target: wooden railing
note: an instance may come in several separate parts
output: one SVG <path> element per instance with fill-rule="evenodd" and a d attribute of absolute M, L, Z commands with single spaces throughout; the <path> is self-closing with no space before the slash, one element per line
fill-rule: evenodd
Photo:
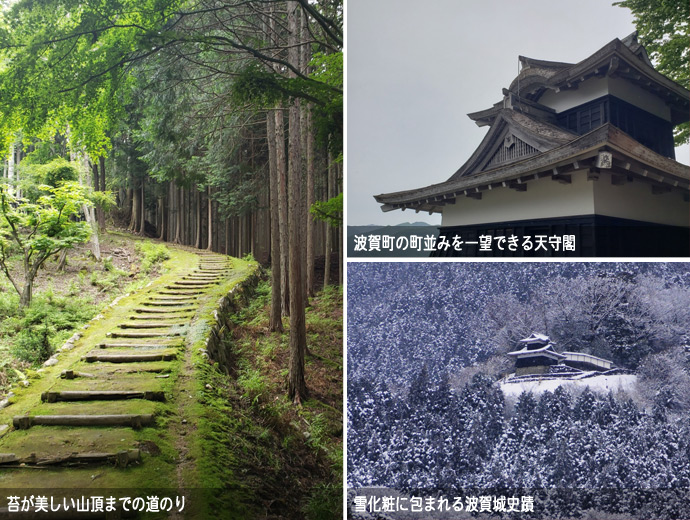
<path fill-rule="evenodd" d="M 582 353 L 566 352 L 561 353 L 566 356 L 565 361 L 569 361 L 581 363 L 585 363 L 601 368 L 608 370 L 612 369 L 615 365 L 610 361 L 587 354 Z"/>

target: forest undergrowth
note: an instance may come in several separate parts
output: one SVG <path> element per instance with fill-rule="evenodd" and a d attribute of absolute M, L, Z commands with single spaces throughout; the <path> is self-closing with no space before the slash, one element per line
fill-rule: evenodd
<path fill-rule="evenodd" d="M 224 339 L 225 347 L 235 354 L 227 375 L 207 364 L 198 376 L 207 390 L 204 416 L 199 425 L 199 438 L 204 439 L 199 469 L 207 480 L 201 484 L 206 488 L 224 490 L 211 497 L 211 513 L 225 512 L 233 517 L 329 519 L 342 517 L 343 432 L 342 289 L 332 285 L 312 299 L 306 313 L 308 348 L 306 363 L 306 380 L 311 396 L 299 407 L 294 406 L 286 396 L 288 349 L 288 319 L 284 318 L 285 333 L 271 333 L 268 328 L 270 309 L 270 284 L 261 281 L 249 305 L 233 315 L 233 330 Z"/>
<path fill-rule="evenodd" d="M 97 263 L 87 246 L 70 249 L 64 269 L 58 269 L 58 255 L 46 262 L 34 281 L 34 297 L 30 307 L 23 309 L 19 307 L 19 296 L 5 276 L 0 279 L 0 396 L 5 395 L 11 386 L 27 379 L 78 329 L 95 316 L 116 297 L 142 287 L 160 274 L 161 264 L 168 256 L 165 245 L 143 240 L 123 233 L 112 232 L 100 234 L 100 244 L 103 260 Z M 21 258 L 17 256 L 10 261 L 10 272 L 22 282 Z"/>
<path fill-rule="evenodd" d="M 690 487 L 690 340 L 687 327 L 690 305 L 690 277 L 687 263 L 527 263 L 395 264 L 360 263 L 348 266 L 348 485 L 351 489 L 384 488 L 413 496 L 508 496 L 533 496 L 535 511 L 520 513 L 520 518 L 575 519 L 688 519 L 686 506 Z M 506 377 L 515 373 L 515 364 L 507 354 L 523 347 L 521 340 L 535 333 L 548 335 L 556 352 L 580 352 L 610 360 L 635 383 L 624 389 L 615 384 L 573 388 L 565 378 L 551 392 L 504 394 Z M 494 517 L 510 518 L 498 503 Z M 475 513 L 465 510 L 451 518 L 471 518 Z"/>

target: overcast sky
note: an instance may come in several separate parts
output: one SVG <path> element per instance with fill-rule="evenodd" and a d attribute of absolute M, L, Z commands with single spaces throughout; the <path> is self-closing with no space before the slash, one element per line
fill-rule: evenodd
<path fill-rule="evenodd" d="M 421 221 L 439 225 L 441 215 L 397 210 L 383 214 L 372 195 L 415 188 L 445 181 L 467 160 L 486 134 L 488 127 L 479 128 L 465 114 L 488 108 L 502 98 L 502 88 L 507 88 L 518 73 L 518 56 L 575 63 L 585 58 L 615 38 L 622 38 L 635 31 L 630 10 L 610 5 L 612 0 L 529 0 L 517 1 L 495 0 L 470 1 L 466 0 L 348 0 L 346 5 L 347 33 L 347 225 L 386 224 Z M 687 146 L 676 151 L 677 159 L 687 164 L 689 152 Z"/>

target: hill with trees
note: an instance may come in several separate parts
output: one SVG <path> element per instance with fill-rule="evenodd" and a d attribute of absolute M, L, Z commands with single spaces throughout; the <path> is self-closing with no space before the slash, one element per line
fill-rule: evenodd
<path fill-rule="evenodd" d="M 690 290 L 687 263 L 528 263 L 394 264 L 360 263 L 348 266 L 348 486 L 356 488 L 383 486 L 414 496 L 471 494 L 490 495 L 533 494 L 536 500 L 532 518 L 688 518 L 684 506 L 690 481 L 690 343 L 687 330 Z M 526 392 L 516 398 L 503 393 L 497 381 L 514 370 L 506 352 L 517 349 L 517 341 L 535 331 L 546 333 L 559 348 L 610 358 L 637 375 L 637 385 L 631 393 L 610 394 L 587 389 L 574 392 L 563 387 L 535 396 Z"/>

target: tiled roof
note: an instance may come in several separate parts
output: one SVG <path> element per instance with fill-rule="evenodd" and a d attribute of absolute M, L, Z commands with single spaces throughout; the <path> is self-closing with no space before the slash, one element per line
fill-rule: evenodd
<path fill-rule="evenodd" d="M 626 173 L 654 183 L 684 190 L 690 190 L 690 167 L 660 155 L 641 144 L 611 124 L 607 123 L 581 136 L 577 136 L 561 145 L 525 159 L 472 175 L 465 175 L 462 168 L 447 181 L 421 188 L 374 196 L 378 203 L 384 204 L 383 210 L 387 211 L 404 207 L 425 211 L 438 212 L 448 200 L 479 193 L 484 190 L 525 183 L 544 175 L 556 175 L 560 167 L 576 168 L 588 165 L 599 153 L 601 149 L 611 150 L 615 158 L 625 161 Z"/>

